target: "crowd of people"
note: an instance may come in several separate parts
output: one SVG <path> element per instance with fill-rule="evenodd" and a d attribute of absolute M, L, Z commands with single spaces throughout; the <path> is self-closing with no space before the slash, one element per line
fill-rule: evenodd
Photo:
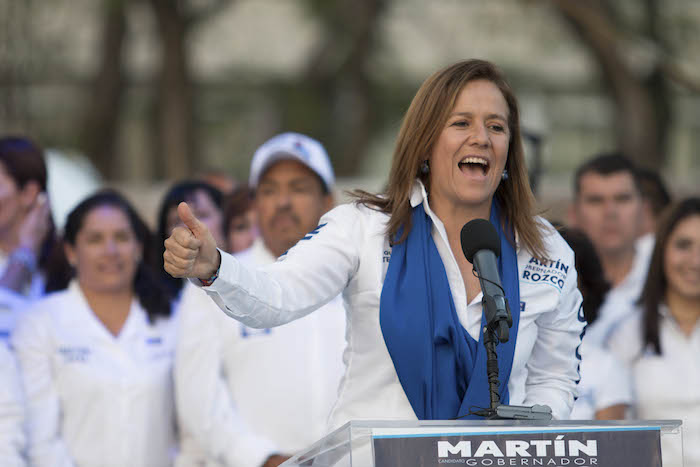
<path fill-rule="evenodd" d="M 461 247 L 461 227 L 474 218 L 488 219 L 496 229 L 501 252 L 497 264 L 512 316 L 511 339 L 498 345 L 501 403 L 516 405 L 548 404 L 555 419 L 683 419 L 685 440 L 700 438 L 700 213 L 700 196 L 673 201 L 659 176 L 636 167 L 632 158 L 618 153 L 595 155 L 576 170 L 568 218 L 551 224 L 535 214 L 535 198 L 530 189 L 521 139 L 518 101 L 500 71 L 488 61 L 466 60 L 441 69 L 423 83 L 407 112 L 398 135 L 386 189 L 379 194 L 356 191 L 350 204 L 334 205 L 334 171 L 323 145 L 309 136 L 287 132 L 269 139 L 253 153 L 248 184 L 224 192 L 202 179 L 177 181 L 162 198 L 153 233 L 123 194 L 103 189 L 84 199 L 70 212 L 60 233 L 51 220 L 42 148 L 26 137 L 0 137 L 0 389 L 0 466 L 179 466 L 275 467 L 346 421 L 361 419 L 436 419 L 479 418 L 472 408 L 489 408 L 481 283 Z M 700 446 L 686 441 L 683 452 L 664 452 L 664 460 L 700 467 Z"/>

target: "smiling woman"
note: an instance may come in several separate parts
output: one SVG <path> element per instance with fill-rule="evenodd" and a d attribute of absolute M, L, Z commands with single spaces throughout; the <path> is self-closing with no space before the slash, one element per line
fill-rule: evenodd
<path fill-rule="evenodd" d="M 700 401 L 698 397 L 698 386 L 700 379 L 700 263 L 700 197 L 686 198 L 669 208 L 660 219 L 656 234 L 656 241 L 640 303 L 640 312 L 634 313 L 622 323 L 609 342 L 612 350 L 630 368 L 635 398 L 632 407 L 634 419 L 678 418 L 683 420 L 683 439 L 700 440 Z M 685 466 L 700 466 L 700 444 L 691 442 L 684 443 L 682 451 L 675 445 L 664 451 L 664 464 L 681 465 L 681 458 Z"/>
<path fill-rule="evenodd" d="M 30 443 L 28 451 L 32 465 L 133 466 L 170 466 L 170 454 L 175 442 L 174 404 L 171 376 L 176 323 L 170 316 L 170 303 L 142 259 L 151 245 L 150 233 L 131 205 L 115 191 L 102 191 L 84 200 L 69 215 L 65 226 L 64 243 L 66 258 L 75 275 L 54 281 L 61 290 L 37 302 L 20 320 L 12 340 L 19 362 L 26 392 L 28 427 Z"/>

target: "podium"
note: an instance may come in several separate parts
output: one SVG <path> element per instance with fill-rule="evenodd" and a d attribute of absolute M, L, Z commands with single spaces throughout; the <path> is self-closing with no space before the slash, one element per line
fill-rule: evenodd
<path fill-rule="evenodd" d="M 463 421 L 351 421 L 285 462 L 283 467 L 441 467 L 450 466 L 489 467 L 682 467 L 682 429 L 680 420 L 648 421 L 562 421 L 467 420 Z"/>

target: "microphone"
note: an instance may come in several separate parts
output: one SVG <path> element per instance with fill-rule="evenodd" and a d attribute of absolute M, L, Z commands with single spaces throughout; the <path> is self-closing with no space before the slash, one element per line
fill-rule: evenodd
<path fill-rule="evenodd" d="M 479 279 L 483 296 L 482 302 L 485 306 L 487 327 L 496 333 L 500 342 L 507 342 L 509 338 L 509 329 L 512 325 L 512 318 L 498 270 L 497 259 L 500 254 L 500 240 L 494 226 L 488 221 L 484 219 L 475 219 L 465 224 L 462 229 L 460 236 L 462 250 L 467 260 L 472 264 Z"/>

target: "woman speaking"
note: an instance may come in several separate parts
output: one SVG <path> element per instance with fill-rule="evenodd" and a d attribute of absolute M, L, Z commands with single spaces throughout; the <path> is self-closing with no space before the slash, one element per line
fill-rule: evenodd
<path fill-rule="evenodd" d="M 232 257 L 217 250 L 212 236 L 184 202 L 177 210 L 186 227 L 176 228 L 166 241 L 165 268 L 172 276 L 196 278 L 225 313 L 253 328 L 280 325 L 310 313 L 342 292 L 347 312 L 346 371 L 330 421 L 333 428 L 353 419 L 449 419 L 467 416 L 475 409 L 489 407 L 489 388 L 486 376 L 486 352 L 480 343 L 484 323 L 480 282 L 461 250 L 460 231 L 467 222 L 479 218 L 488 219 L 498 232 L 501 253 L 497 265 L 513 317 L 509 341 L 498 346 L 501 403 L 516 405 L 548 404 L 555 418 L 567 418 L 572 407 L 578 375 L 577 349 L 584 324 L 572 251 L 548 223 L 534 215 L 534 200 L 528 181 L 521 140 L 518 106 L 514 94 L 498 69 L 486 60 L 468 60 L 451 65 L 428 78 L 415 95 L 399 132 L 386 191 L 379 195 L 356 191 L 356 202 L 335 208 L 322 218 L 319 225 L 273 265 L 256 270 L 247 270 Z"/>

